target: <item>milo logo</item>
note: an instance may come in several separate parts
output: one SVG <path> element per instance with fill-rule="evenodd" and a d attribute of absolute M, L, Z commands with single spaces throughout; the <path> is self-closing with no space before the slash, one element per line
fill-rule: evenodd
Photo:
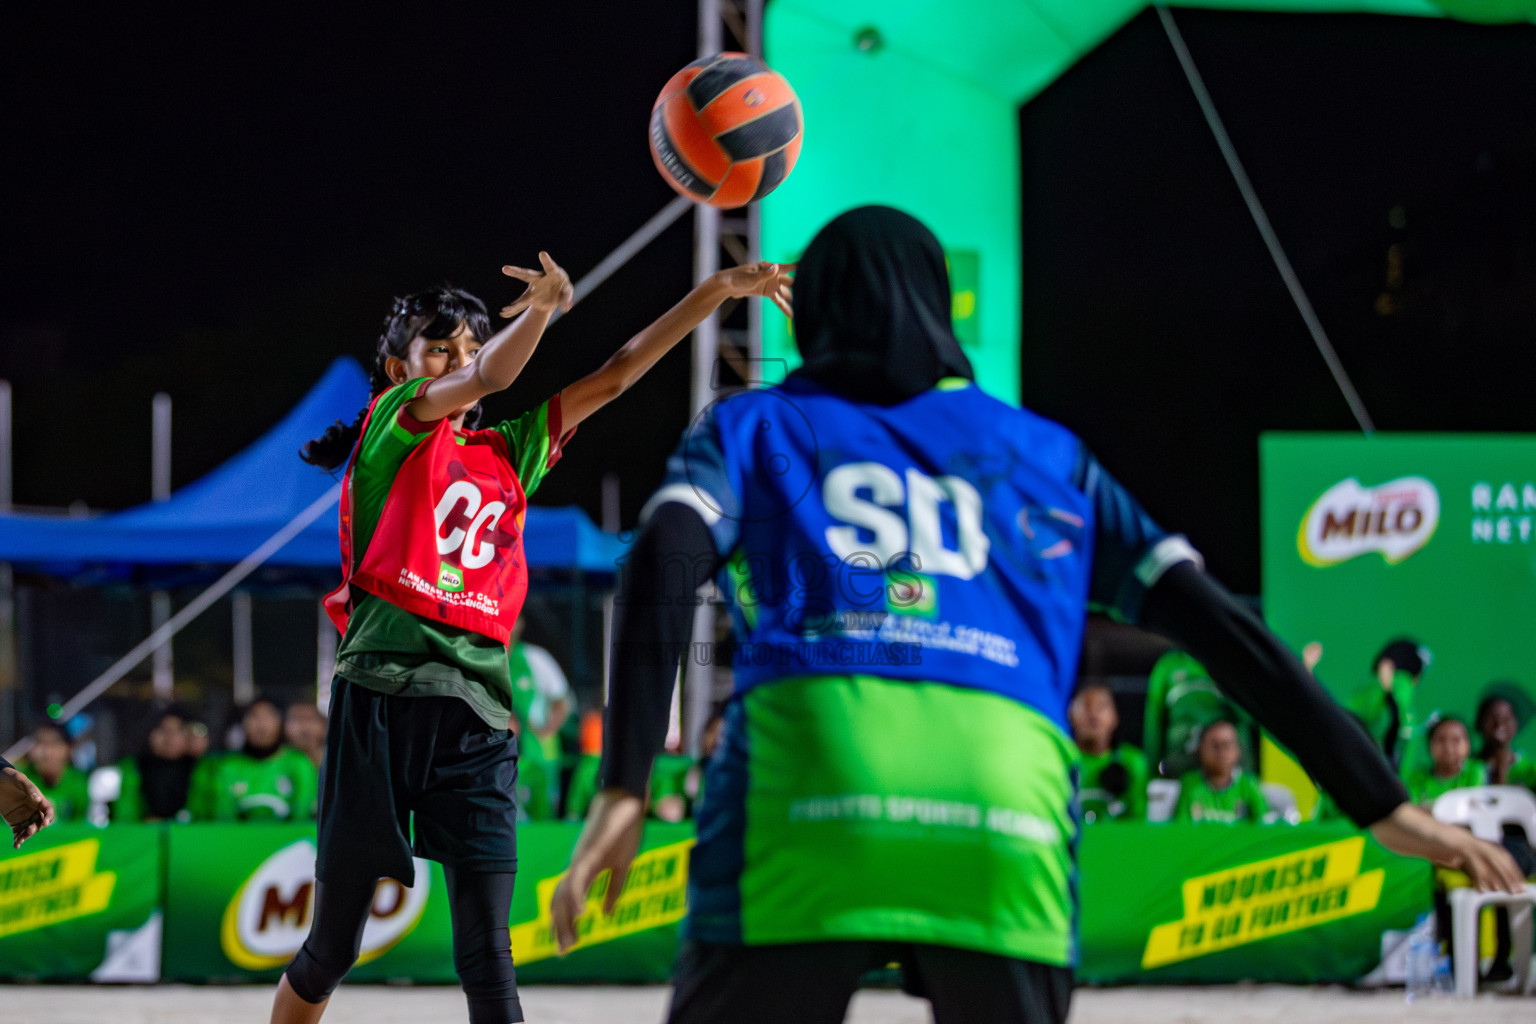
<path fill-rule="evenodd" d="M 1439 493 L 1429 480 L 1416 476 L 1399 478 L 1374 487 L 1364 487 L 1353 477 L 1331 486 L 1310 506 L 1299 527 L 1297 542 L 1300 555 L 1310 565 L 1324 568 L 1370 552 L 1378 552 L 1389 565 L 1399 563 L 1423 547 L 1433 536 L 1440 518 Z"/>
<path fill-rule="evenodd" d="M 226 908 L 221 924 L 221 947 L 230 962 L 249 971 L 284 967 L 298 951 L 308 934 L 314 903 L 316 847 L 310 840 L 299 840 L 270 855 L 245 881 Z M 428 862 L 415 860 L 418 882 L 412 889 L 393 879 L 379 880 L 364 931 L 358 963 L 366 963 L 382 955 L 411 932 L 420 920 L 427 904 L 430 874 Z"/>
<path fill-rule="evenodd" d="M 464 584 L 462 572 L 458 569 L 443 561 L 440 565 L 440 572 L 437 585 L 439 589 L 449 592 L 458 592 L 463 590 Z"/>

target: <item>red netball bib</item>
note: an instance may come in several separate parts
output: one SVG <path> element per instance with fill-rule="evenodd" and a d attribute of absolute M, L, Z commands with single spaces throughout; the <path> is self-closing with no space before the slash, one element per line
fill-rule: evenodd
<path fill-rule="evenodd" d="M 505 438 L 495 429 L 455 434 L 446 417 L 407 456 L 395 478 L 366 551 L 354 567 L 350 490 L 356 454 L 348 468 L 341 504 L 341 548 L 346 581 L 324 600 L 327 611 L 340 630 L 345 631 L 353 585 L 423 618 L 480 633 L 506 644 L 525 598 L 528 580 L 522 541 L 526 504 L 524 492 L 511 464 Z"/>

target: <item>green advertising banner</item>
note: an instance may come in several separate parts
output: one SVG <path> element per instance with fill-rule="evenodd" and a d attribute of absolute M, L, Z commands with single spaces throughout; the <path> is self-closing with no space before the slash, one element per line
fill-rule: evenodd
<path fill-rule="evenodd" d="M 160 945 L 160 897 L 163 831 L 155 826 L 125 826 L 107 831 L 84 825 L 54 825 L 34 836 L 20 851 L 0 856 L 0 965 L 7 980 L 43 980 L 158 981 Z"/>
<path fill-rule="evenodd" d="M 313 825 L 238 825 L 183 826 L 169 830 L 169 878 L 165 915 L 165 978 L 175 982 L 276 980 L 306 938 L 313 909 L 315 850 Z M 518 827 L 519 870 L 511 916 L 512 948 L 520 980 L 528 982 L 661 982 L 669 976 L 677 944 L 677 927 L 686 906 L 687 853 L 694 839 L 691 826 L 651 824 L 614 913 L 601 913 L 602 883 L 596 887 L 586 915 L 580 920 L 581 942 L 566 958 L 558 957 L 549 929 L 548 900 L 566 865 L 580 829 L 575 825 L 537 823 Z M 376 982 L 404 979 L 422 983 L 455 983 L 450 918 L 441 867 L 418 859 L 416 885 L 409 889 L 391 879 L 380 882 L 351 981 Z"/>
<path fill-rule="evenodd" d="M 1108 824 L 1088 827 L 1079 844 L 1081 976 L 1087 982 L 1353 981 L 1379 961 L 1384 931 L 1405 929 L 1430 906 L 1430 871 L 1425 864 L 1393 856 L 1347 825 L 1259 826 Z M 0 975 L 8 980 L 274 982 L 306 937 L 314 899 L 314 833 L 311 825 L 54 826 L 0 865 Z M 652 824 L 613 914 L 602 914 L 600 883 L 579 926 L 582 941 L 568 957 L 556 955 L 546 910 L 580 828 L 574 824 L 537 823 L 519 828 L 519 878 L 511 916 L 512 953 L 522 982 L 658 983 L 669 978 L 685 906 L 690 826 Z M 419 860 L 417 885 L 380 882 L 352 982 L 454 983 L 450 921 L 440 867 Z"/>
<path fill-rule="evenodd" d="M 1428 864 L 1395 856 L 1347 824 L 1288 826 L 1129 824 L 1088 826 L 1079 847 L 1081 980 L 1090 983 L 1203 983 L 1241 980 L 1287 982 L 1353 981 L 1372 970 L 1381 959 L 1383 931 L 1407 929 L 1432 903 L 1432 875 Z"/>
<path fill-rule="evenodd" d="M 1323 647 L 1316 675 L 1341 702 L 1376 684 L 1370 672 L 1373 657 L 1391 639 L 1407 636 L 1431 650 L 1432 660 L 1411 700 L 1418 722 L 1434 709 L 1470 718 L 1488 687 L 1504 682 L 1525 695 L 1526 713 L 1516 745 L 1536 755 L 1536 646 L 1536 435 L 1438 435 L 1266 434 L 1260 439 L 1264 618 L 1297 651 L 1315 641 Z M 1268 765 L 1264 774 L 1309 792 L 1303 781 L 1273 776 Z M 1418 738 L 1411 757 L 1428 758 Z"/>

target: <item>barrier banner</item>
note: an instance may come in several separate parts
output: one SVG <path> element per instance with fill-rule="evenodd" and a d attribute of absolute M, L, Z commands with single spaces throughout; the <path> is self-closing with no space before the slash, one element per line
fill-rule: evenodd
<path fill-rule="evenodd" d="M 1244 826 L 1115 823 L 1089 826 L 1079 844 L 1081 979 L 1089 983 L 1230 982 L 1245 979 L 1302 983 L 1355 980 L 1377 966 L 1385 931 L 1406 929 L 1431 903 L 1431 874 L 1427 864 L 1394 856 L 1348 825 Z M 0 856 L 0 975 L 7 980 L 274 982 L 306 937 L 314 904 L 314 834 L 312 825 L 53 826 L 32 839 L 21 853 Z M 600 879 L 578 924 L 581 944 L 564 959 L 556 954 L 546 910 L 580 828 L 566 823 L 536 823 L 519 828 L 519 876 L 510 919 L 514 961 L 523 982 L 660 983 L 669 977 L 685 907 L 690 825 L 651 824 L 613 914 L 600 912 L 606 879 Z M 380 882 L 352 982 L 454 983 L 450 919 L 440 866 L 418 860 L 416 887 Z"/>
<path fill-rule="evenodd" d="M 1471 719 L 1479 699 L 1495 685 L 1511 695 L 1524 726 L 1514 746 L 1536 755 L 1536 590 L 1536 435 L 1382 435 L 1277 433 L 1261 437 L 1263 611 L 1268 624 L 1298 652 L 1315 640 L 1324 653 L 1315 671 L 1320 681 L 1342 702 L 1359 701 L 1380 684 L 1371 676 L 1371 661 L 1390 639 L 1407 636 L 1429 650 L 1433 657 L 1408 703 L 1419 726 L 1434 709 L 1467 718 L 1475 750 L 1479 742 Z M 1303 775 L 1276 775 L 1266 760 L 1264 776 L 1299 789 L 1305 812 L 1312 790 Z M 1407 762 L 1424 764 L 1428 756 L 1421 733 L 1408 740 Z"/>
<path fill-rule="evenodd" d="M 1088 826 L 1079 847 L 1081 980 L 1090 983 L 1194 983 L 1244 980 L 1307 983 L 1355 980 L 1372 970 L 1381 959 L 1383 931 L 1409 928 L 1432 903 L 1432 875 L 1428 863 L 1395 856 L 1346 823 L 1301 826 L 1118 824 Z"/>
<path fill-rule="evenodd" d="M 169 829 L 169 885 L 166 898 L 164 977 L 174 981 L 275 981 L 307 936 L 314 905 L 315 835 L 313 825 L 234 824 L 179 827 Z M 594 981 L 636 983 L 665 981 L 670 973 L 686 902 L 687 854 L 693 839 L 691 826 L 651 823 L 613 914 L 600 912 L 606 878 L 595 886 L 588 913 L 578 920 L 581 942 L 566 958 L 557 957 L 547 914 L 549 898 L 565 868 L 580 828 L 562 823 L 532 823 L 518 827 L 519 870 L 511 914 L 512 951 L 520 980 L 528 983 Z M 405 980 L 420 983 L 454 983 L 450 913 L 440 865 L 418 859 L 412 889 L 388 879 L 378 885 L 358 964 L 347 977 L 358 982 Z"/>
<path fill-rule="evenodd" d="M 157 826 L 125 826 L 104 831 L 87 825 L 55 825 L 41 831 L 16 852 L 6 849 L 0 859 L 0 960 L 6 979 L 130 981 L 158 980 L 160 945 L 160 898 L 163 831 Z"/>

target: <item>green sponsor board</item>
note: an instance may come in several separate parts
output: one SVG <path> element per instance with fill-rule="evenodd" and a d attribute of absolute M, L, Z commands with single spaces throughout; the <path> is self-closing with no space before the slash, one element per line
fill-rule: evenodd
<path fill-rule="evenodd" d="M 7 979 L 134 981 L 156 981 L 160 948 L 159 909 L 162 830 L 155 826 L 124 826 L 107 831 L 84 825 L 53 825 L 33 837 L 20 851 L 0 856 L 0 968 Z"/>
<path fill-rule="evenodd" d="M 1431 904 L 1432 871 L 1426 863 L 1397 857 L 1346 824 L 1286 826 L 1115 823 L 1088 827 L 1079 846 L 1081 981 L 1093 983 L 1190 983 L 1246 980 L 1300 983 L 1353 980 L 1371 971 L 1380 961 L 1383 931 L 1408 928 Z"/>
<path fill-rule="evenodd" d="M 244 824 L 183 827 L 170 829 L 164 977 L 174 981 L 275 981 L 305 939 L 313 911 L 315 843 L 313 826 Z M 527 982 L 660 982 L 668 977 L 677 946 L 677 926 L 685 909 L 687 853 L 692 844 L 691 827 L 652 824 L 613 914 L 601 913 L 602 881 L 578 924 L 582 942 L 567 957 L 558 957 L 548 927 L 548 899 L 566 864 L 580 828 L 553 822 L 520 826 L 518 838 L 519 871 L 511 914 L 513 953 L 520 979 Z M 404 979 L 424 983 L 455 982 L 449 909 L 440 865 L 418 860 L 416 885 L 409 889 L 391 880 L 381 881 L 364 935 L 359 963 L 347 977 L 360 983 Z"/>
<path fill-rule="evenodd" d="M 1423 863 L 1397 858 L 1346 825 L 1258 826 L 1107 824 L 1088 827 L 1079 844 L 1081 979 L 1096 983 L 1262 980 L 1294 982 L 1353 980 L 1376 966 L 1384 930 L 1406 928 L 1430 903 L 1430 871 Z M 274 982 L 304 939 L 313 909 L 313 830 L 302 826 L 248 825 L 53 826 L 0 864 L 0 978 L 83 981 Z M 524 825 L 519 836 L 521 870 L 511 916 L 514 959 L 523 982 L 663 982 L 676 954 L 692 835 L 689 826 L 651 825 L 614 914 L 600 913 L 601 884 L 579 924 L 583 943 L 565 959 L 556 954 L 548 930 L 548 901 L 579 831 L 577 824 Z M 421 862 L 418 890 L 381 883 L 351 982 L 453 983 L 450 924 L 440 867 Z M 962 880 L 933 878 L 937 892 Z"/>
<path fill-rule="evenodd" d="M 1529 702 L 1536 694 L 1536 497 L 1536 435 L 1398 435 L 1268 434 L 1261 438 L 1264 615 L 1272 628 L 1298 651 L 1314 640 L 1324 647 L 1316 675 L 1337 698 L 1346 702 L 1374 685 L 1370 661 L 1389 639 L 1408 635 L 1431 650 L 1432 660 L 1411 700 L 1418 723 L 1434 709 L 1469 717 L 1492 682 L 1510 680 Z M 1526 713 L 1516 747 L 1536 756 L 1536 715 Z M 1427 755 L 1421 734 L 1412 740 L 1408 760 L 1423 763 Z M 1304 780 L 1279 774 L 1266 764 L 1265 775 L 1309 792 Z"/>

